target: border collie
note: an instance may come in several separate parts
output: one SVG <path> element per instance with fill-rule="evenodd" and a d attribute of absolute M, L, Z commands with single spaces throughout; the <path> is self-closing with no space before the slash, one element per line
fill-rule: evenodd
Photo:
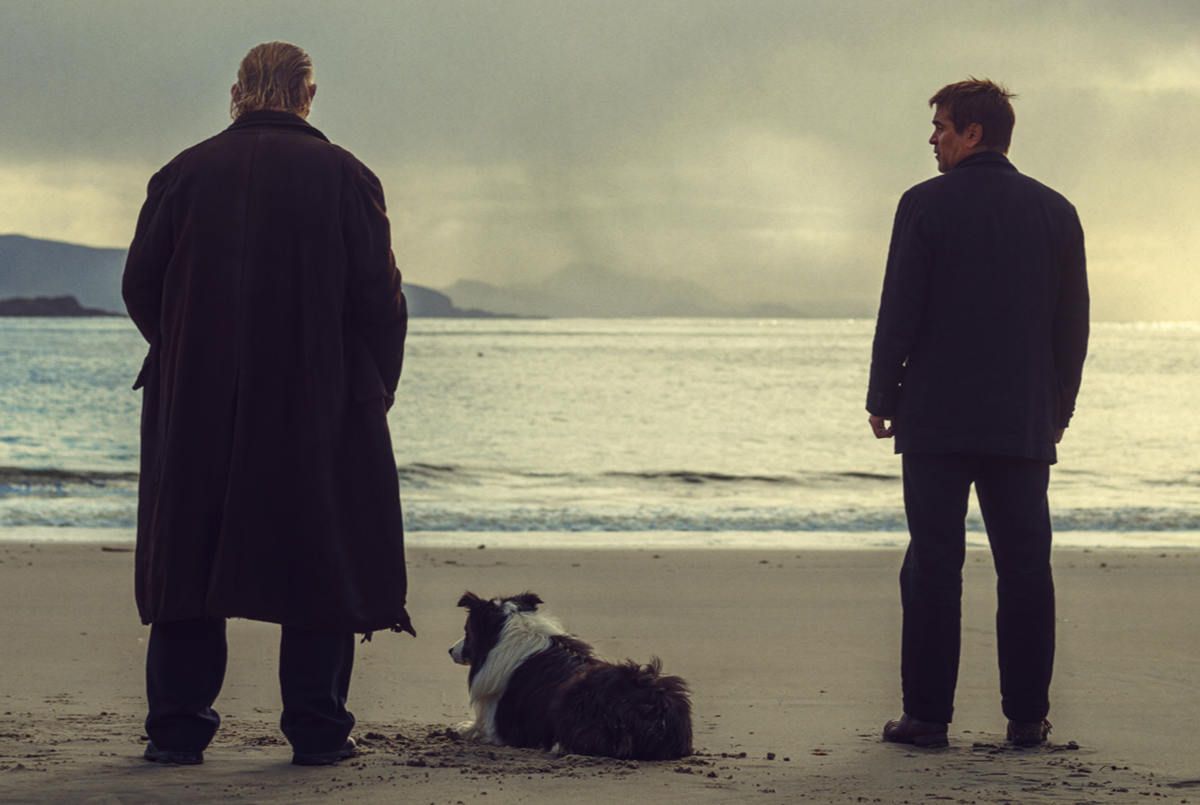
<path fill-rule="evenodd" d="M 487 743 L 552 750 L 565 754 L 599 755 L 625 759 L 660 760 L 675 759 L 692 754 L 691 706 L 686 683 L 679 677 L 661 674 L 661 661 L 655 656 L 647 666 L 633 662 L 611 663 L 596 657 L 590 645 L 565 632 L 559 623 L 536 609 L 543 601 L 534 593 L 485 600 L 467 591 L 457 604 L 468 610 L 464 637 L 449 650 L 454 662 L 469 666 L 469 697 L 476 719 L 466 730 L 467 736 Z"/>

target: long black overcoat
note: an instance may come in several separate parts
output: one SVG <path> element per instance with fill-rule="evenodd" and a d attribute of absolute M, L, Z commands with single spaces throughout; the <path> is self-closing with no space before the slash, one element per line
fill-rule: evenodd
<path fill-rule="evenodd" d="M 968 156 L 947 173 L 917 185 L 903 195 L 896 214 L 873 347 L 867 403 L 869 413 L 893 418 L 896 451 L 1000 455 L 1055 462 L 1055 430 L 1067 427 L 1075 407 L 1087 347 L 1089 303 L 1083 233 L 1074 207 L 1059 193 L 1020 173 L 1001 153 L 985 152 Z"/>
<path fill-rule="evenodd" d="M 230 128 L 182 153 L 152 177 L 125 267 L 122 289 L 129 313 L 150 346 L 134 388 L 143 388 L 142 441 L 136 556 L 136 600 L 145 623 L 209 616 L 240 617 L 314 629 L 361 631 L 412 627 L 405 609 L 406 580 L 398 481 L 386 417 L 401 373 L 407 314 L 379 181 L 363 164 L 296 115 L 268 111 L 243 114 Z"/>

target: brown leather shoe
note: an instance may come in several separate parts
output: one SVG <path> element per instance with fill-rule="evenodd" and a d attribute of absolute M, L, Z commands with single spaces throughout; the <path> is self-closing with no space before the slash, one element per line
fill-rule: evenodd
<path fill-rule="evenodd" d="M 947 723 L 922 721 L 912 717 L 904 713 L 899 720 L 888 721 L 883 728 L 882 741 L 907 744 L 923 748 L 939 748 L 948 746 L 947 729 Z"/>
<path fill-rule="evenodd" d="M 1046 742 L 1048 736 L 1052 729 L 1051 723 L 1046 718 L 1040 721 L 1024 722 L 1009 720 L 1007 728 L 1007 740 L 1014 745 L 1020 747 L 1031 747 L 1040 745 Z"/>

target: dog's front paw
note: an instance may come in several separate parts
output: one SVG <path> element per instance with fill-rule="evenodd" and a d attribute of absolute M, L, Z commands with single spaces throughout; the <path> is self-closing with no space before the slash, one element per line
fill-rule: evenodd
<path fill-rule="evenodd" d="M 477 722 L 464 722 L 454 727 L 460 736 L 462 740 L 491 745 L 504 745 L 494 730 L 490 729 Z"/>
<path fill-rule="evenodd" d="M 481 736 L 475 721 L 465 721 L 454 725 L 447 730 L 452 731 L 460 738 L 464 740 L 480 740 Z"/>

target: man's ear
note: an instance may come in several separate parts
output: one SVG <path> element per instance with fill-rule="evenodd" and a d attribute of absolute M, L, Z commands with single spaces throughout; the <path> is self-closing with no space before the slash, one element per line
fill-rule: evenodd
<path fill-rule="evenodd" d="M 983 139 L 983 128 L 981 124 L 977 122 L 969 123 L 962 136 L 972 148 L 979 146 Z"/>

